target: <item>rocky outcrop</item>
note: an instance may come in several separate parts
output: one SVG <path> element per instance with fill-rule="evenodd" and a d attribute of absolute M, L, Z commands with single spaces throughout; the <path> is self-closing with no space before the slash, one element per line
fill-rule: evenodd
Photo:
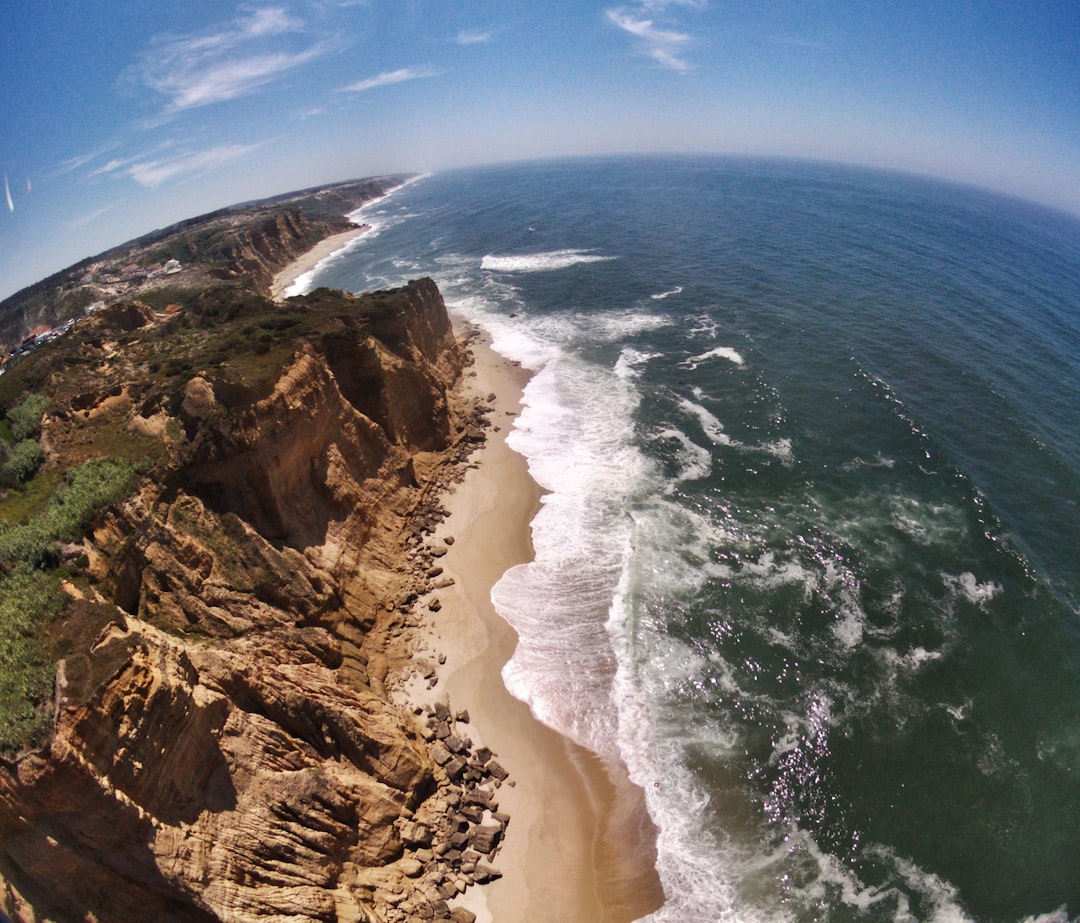
<path fill-rule="evenodd" d="M 302 338 L 267 386 L 247 387 L 205 370 L 189 378 L 171 400 L 127 400 L 138 385 L 103 379 L 102 390 L 124 396 L 132 432 L 160 434 L 170 460 L 145 476 L 136 495 L 95 522 L 92 534 L 64 550 L 70 566 L 84 575 L 68 588 L 75 598 L 62 623 L 65 655 L 58 668 L 54 731 L 46 747 L 0 763 L 0 906 L 16 921 L 390 921 L 451 919 L 450 901 L 466 887 L 498 876 L 489 864 L 507 824 L 493 796 L 506 774 L 485 750 L 475 752 L 447 713 L 416 715 L 388 702 L 384 687 L 392 637 L 426 577 L 405 566 L 404 545 L 439 514 L 437 497 L 475 444 L 478 414 L 454 395 L 467 355 L 455 340 L 437 287 L 426 279 L 400 291 L 359 299 L 326 291 L 312 296 L 311 309 L 332 298 L 336 322 Z M 70 416 L 95 403 L 83 394 Z"/>
<path fill-rule="evenodd" d="M 215 242 L 214 254 L 208 254 L 219 267 L 211 272 L 217 279 L 230 279 L 245 276 L 255 290 L 268 291 L 275 274 L 309 249 L 312 245 L 332 231 L 319 223 L 313 223 L 296 207 L 272 212 L 259 220 L 245 223 L 222 234 L 222 240 Z"/>

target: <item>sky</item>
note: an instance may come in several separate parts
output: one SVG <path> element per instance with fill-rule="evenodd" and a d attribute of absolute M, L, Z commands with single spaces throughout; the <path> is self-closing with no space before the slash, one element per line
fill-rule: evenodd
<path fill-rule="evenodd" d="M 223 0 L 64 0 L 36 3 L 0 0 L 0 162 L 5 186 L 0 207 L 0 298 L 80 260 L 153 229 L 230 204 L 324 183 L 384 173 L 423 172 L 520 159 L 626 153 L 730 153 L 804 157 L 927 174 L 997 190 L 1080 214 L 1080 4 L 1074 0 L 609 0 L 274 0 L 236 3 Z"/>

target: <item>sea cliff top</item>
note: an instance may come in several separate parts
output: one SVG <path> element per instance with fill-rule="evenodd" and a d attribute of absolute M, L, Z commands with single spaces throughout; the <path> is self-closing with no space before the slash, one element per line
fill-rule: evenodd
<path fill-rule="evenodd" d="M 11 355 L 30 337 L 39 338 L 113 301 L 138 298 L 159 309 L 183 298 L 184 293 L 226 281 L 266 294 L 274 274 L 324 238 L 355 226 L 345 216 L 410 179 L 408 174 L 364 178 L 312 188 L 231 206 L 160 229 L 81 261 L 0 301 L 0 355 Z"/>

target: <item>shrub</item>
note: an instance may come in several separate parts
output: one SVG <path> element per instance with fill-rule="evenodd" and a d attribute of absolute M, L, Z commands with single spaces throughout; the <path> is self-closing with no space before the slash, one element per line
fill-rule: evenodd
<path fill-rule="evenodd" d="M 39 393 L 30 393 L 21 402 L 8 410 L 7 415 L 13 441 L 19 442 L 36 436 L 40 430 L 41 420 L 50 403 L 49 398 Z"/>
<path fill-rule="evenodd" d="M 0 562 L 7 570 L 0 578 L 0 750 L 10 750 L 39 737 L 48 726 L 48 703 L 53 687 L 53 660 L 44 642 L 46 624 L 65 604 L 55 573 L 41 569 L 55 562 L 57 541 L 79 539 L 99 509 L 122 500 L 132 489 L 138 472 L 133 463 L 120 459 L 100 459 L 71 470 L 44 509 L 25 524 L 0 527 Z"/>
<path fill-rule="evenodd" d="M 99 510 L 124 498 L 134 485 L 137 474 L 136 466 L 125 459 L 100 459 L 86 464 L 69 472 L 64 483 L 53 496 L 44 510 L 25 523 L 0 529 L 0 563 L 38 567 L 50 565 L 55 557 L 55 544 L 60 541 L 72 541 L 79 538 Z"/>
<path fill-rule="evenodd" d="M 37 470 L 44 460 L 44 451 L 38 443 L 31 439 L 26 439 L 15 444 L 7 453 L 0 465 L 0 485 L 9 486 L 15 486 L 29 479 Z"/>
<path fill-rule="evenodd" d="M 47 706 L 53 687 L 53 661 L 41 639 L 43 626 L 64 604 L 55 576 L 23 566 L 17 568 L 0 580 L 0 750 L 13 749 L 40 736 L 48 725 Z"/>

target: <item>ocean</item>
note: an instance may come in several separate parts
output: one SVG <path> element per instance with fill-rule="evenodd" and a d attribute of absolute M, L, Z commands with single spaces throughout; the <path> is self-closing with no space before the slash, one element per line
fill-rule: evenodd
<path fill-rule="evenodd" d="M 361 210 L 374 229 L 301 282 L 365 292 L 432 275 L 452 308 L 490 333 L 496 350 L 535 371 L 509 439 L 546 493 L 532 527 L 537 560 L 507 572 L 492 594 L 522 640 L 503 677 L 540 719 L 601 754 L 620 756 L 641 788 L 658 831 L 658 867 L 668 900 L 652 921 L 1064 921 L 1080 919 L 1080 220 L 1039 206 L 925 178 L 786 160 L 689 157 L 598 159 L 520 164 L 425 176 Z"/>

